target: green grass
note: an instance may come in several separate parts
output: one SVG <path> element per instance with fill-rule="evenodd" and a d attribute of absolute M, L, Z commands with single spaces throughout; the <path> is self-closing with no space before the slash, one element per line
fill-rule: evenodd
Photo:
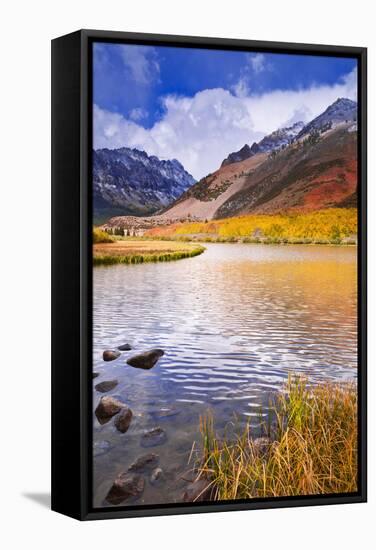
<path fill-rule="evenodd" d="M 203 441 L 203 457 L 200 464 L 199 475 L 208 479 L 213 488 L 214 500 L 344 493 L 357 491 L 357 392 L 355 383 L 328 383 L 309 388 L 305 379 L 290 376 L 284 391 L 277 395 L 272 403 L 271 416 L 274 420 L 270 420 L 264 429 L 269 438 L 262 452 L 249 426 L 232 441 L 218 438 L 215 432 L 213 418 L 209 415 L 201 419 L 201 430 Z"/>

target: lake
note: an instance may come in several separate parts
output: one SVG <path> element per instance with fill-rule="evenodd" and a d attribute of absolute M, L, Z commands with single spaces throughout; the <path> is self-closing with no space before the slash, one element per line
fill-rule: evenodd
<path fill-rule="evenodd" d="M 190 467 L 187 463 L 193 442 L 200 443 L 199 417 L 212 410 L 219 433 L 229 422 L 257 424 L 261 414 L 266 415 L 270 396 L 282 387 L 290 371 L 306 375 L 312 383 L 328 380 L 355 379 L 357 374 L 357 251 L 355 247 L 301 245 L 205 244 L 207 250 L 199 256 L 174 262 L 94 267 L 94 371 L 100 373 L 93 385 L 105 380 L 118 379 L 118 387 L 106 394 L 118 397 L 132 409 L 134 416 L 128 432 L 120 434 L 110 421 L 102 427 L 94 417 L 94 506 L 106 505 L 104 499 L 115 477 L 141 455 L 151 451 L 158 454 L 165 478 L 156 486 L 147 482 L 142 496 L 136 504 L 180 502 Z M 134 369 L 126 364 L 127 357 L 152 348 L 162 348 L 166 353 L 151 371 Z M 162 445 L 147 450 L 140 445 L 143 432 L 158 425 L 166 431 L 167 441 Z M 106 363 L 102 359 L 103 351 L 127 342 L 132 345 L 132 351 L 123 353 L 118 360 Z M 94 409 L 102 395 L 94 390 Z"/>

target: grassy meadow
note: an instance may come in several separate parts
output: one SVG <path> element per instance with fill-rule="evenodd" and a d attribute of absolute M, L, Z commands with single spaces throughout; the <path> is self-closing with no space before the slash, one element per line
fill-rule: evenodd
<path fill-rule="evenodd" d="M 93 265 L 100 265 L 125 264 L 134 264 L 151 262 L 170 261 L 186 258 L 193 257 L 202 253 L 206 249 L 202 246 L 197 244 L 174 242 L 122 238 L 120 239 L 114 238 L 103 231 L 94 228 L 93 237 Z"/>
<path fill-rule="evenodd" d="M 213 419 L 210 415 L 201 420 L 204 454 L 200 469 L 200 476 L 207 479 L 212 488 L 213 499 L 220 500 L 355 492 L 357 488 L 357 392 L 355 383 L 327 383 L 310 388 L 303 378 L 290 378 L 284 390 L 275 397 L 271 410 L 274 420 L 264 427 L 265 439 L 253 439 L 249 426 L 233 441 L 218 438 L 215 433 Z"/>
<path fill-rule="evenodd" d="M 188 240 L 200 240 L 206 242 L 234 242 L 291 243 L 295 244 L 304 243 L 327 244 L 356 244 L 357 226 L 357 210 L 353 208 L 333 208 L 313 212 L 301 213 L 291 213 L 263 215 L 252 215 L 200 222 L 177 223 L 169 226 L 155 228 L 145 233 L 149 237 Z"/>

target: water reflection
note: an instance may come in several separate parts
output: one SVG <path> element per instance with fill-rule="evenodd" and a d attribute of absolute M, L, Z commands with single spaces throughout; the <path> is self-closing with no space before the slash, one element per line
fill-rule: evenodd
<path fill-rule="evenodd" d="M 180 414 L 164 420 L 169 438 L 163 447 L 157 448 L 166 465 L 176 471 L 182 468 L 192 442 L 197 436 L 199 415 L 211 407 L 219 426 L 224 426 L 235 414 L 246 421 L 260 415 L 260 406 L 266 407 L 271 392 L 279 388 L 290 371 L 305 373 L 313 381 L 355 377 L 357 360 L 356 289 L 356 248 L 315 246 L 273 246 L 230 244 L 211 244 L 203 255 L 190 259 L 168 263 L 103 267 L 94 269 L 94 366 L 101 375 L 95 382 L 116 377 L 120 384 L 109 394 L 121 397 L 133 408 L 136 418 L 126 435 L 115 433 L 112 424 L 100 426 L 95 422 L 94 433 L 96 441 L 108 440 L 112 450 L 95 458 L 95 504 L 100 506 L 112 477 L 140 453 L 139 441 L 142 430 L 153 426 L 153 412 L 164 406 L 176 408 Z M 140 371 L 124 365 L 128 354 L 159 346 L 166 354 L 152 371 Z M 147 485 L 142 502 L 172 502 L 179 499 L 180 485 L 171 473 L 172 482 L 157 491 Z M 104 363 L 101 358 L 103 350 L 125 342 L 130 342 L 134 349 L 113 363 Z M 100 396 L 94 391 L 94 406 Z"/>

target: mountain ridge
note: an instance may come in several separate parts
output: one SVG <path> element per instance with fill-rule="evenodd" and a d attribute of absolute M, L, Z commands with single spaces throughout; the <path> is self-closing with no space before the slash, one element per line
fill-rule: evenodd
<path fill-rule="evenodd" d="M 93 150 L 93 188 L 94 218 L 98 220 L 102 217 L 121 214 L 132 215 L 149 215 L 157 212 L 175 200 L 189 187 L 195 183 L 194 179 L 184 168 L 178 160 L 162 160 L 155 156 L 135 148 L 122 147 L 117 149 L 101 149 Z"/>

